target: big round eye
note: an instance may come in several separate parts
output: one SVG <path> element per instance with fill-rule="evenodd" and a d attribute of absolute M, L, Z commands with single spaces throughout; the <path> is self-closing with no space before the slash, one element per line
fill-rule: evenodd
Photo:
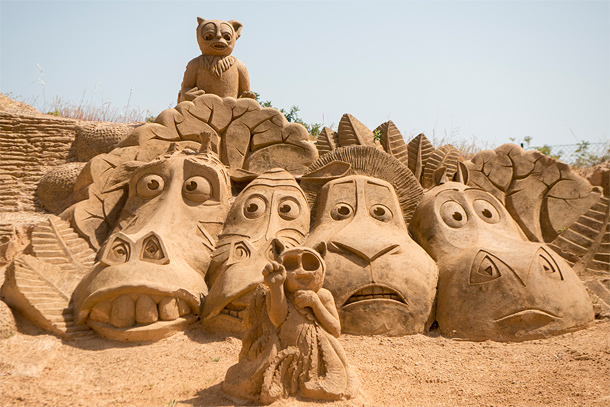
<path fill-rule="evenodd" d="M 139 196 L 143 198 L 151 198 L 159 194 L 163 190 L 164 186 L 164 181 L 162 177 L 156 174 L 147 174 L 141 177 L 137 183 L 136 191 Z"/>
<path fill-rule="evenodd" d="M 466 225 L 468 219 L 465 211 L 461 205 L 454 201 L 448 201 L 443 203 L 440 209 L 440 213 L 443 220 L 447 225 L 453 228 L 460 228 Z"/>
<path fill-rule="evenodd" d="M 373 218 L 383 222 L 389 222 L 393 217 L 393 215 L 389 208 L 385 206 L 380 204 L 375 204 L 377 205 L 372 205 L 370 209 L 370 214 Z"/>
<path fill-rule="evenodd" d="M 264 214 L 267 206 L 265 200 L 258 196 L 253 196 L 247 200 L 243 208 L 243 212 L 245 217 L 250 219 L 254 219 L 258 218 Z"/>
<path fill-rule="evenodd" d="M 213 39 L 214 39 L 214 34 L 210 33 L 206 33 L 203 35 L 203 39 L 207 41 L 209 41 Z"/>
<path fill-rule="evenodd" d="M 353 216 L 353 209 L 349 204 L 345 203 L 338 203 L 332 208 L 331 213 L 331 217 L 335 220 L 343 220 Z"/>
<path fill-rule="evenodd" d="M 485 200 L 481 199 L 476 199 L 473 203 L 474 210 L 479 217 L 486 222 L 492 224 L 498 223 L 500 220 L 500 216 L 497 210 L 493 205 L 493 204 Z"/>
<path fill-rule="evenodd" d="M 228 43 L 231 39 L 231 34 L 226 33 L 226 34 L 223 35 L 223 37 Z"/>
<path fill-rule="evenodd" d="M 300 208 L 299 204 L 295 201 L 291 199 L 282 200 L 278 206 L 278 212 L 280 217 L 286 220 L 292 220 L 297 218 L 300 213 Z"/>
<path fill-rule="evenodd" d="M 184 197 L 192 201 L 199 202 L 205 202 L 211 197 L 213 192 L 211 183 L 205 178 L 201 176 L 195 176 L 186 180 L 183 185 L 182 192 Z"/>

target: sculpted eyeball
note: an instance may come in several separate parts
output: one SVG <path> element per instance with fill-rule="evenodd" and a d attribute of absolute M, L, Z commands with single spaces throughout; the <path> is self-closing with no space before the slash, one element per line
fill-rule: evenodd
<path fill-rule="evenodd" d="M 199 202 L 204 202 L 211 198 L 213 194 L 213 189 L 210 181 L 205 178 L 201 176 L 195 176 L 186 180 L 183 185 L 182 192 L 184 197 L 192 201 Z"/>
<path fill-rule="evenodd" d="M 477 215 L 484 221 L 488 223 L 493 224 L 500 222 L 500 216 L 497 210 L 492 203 L 482 199 L 476 199 L 473 203 L 473 207 Z"/>
<path fill-rule="evenodd" d="M 261 217 L 265 213 L 267 205 L 265 200 L 259 196 L 253 196 L 247 200 L 243 207 L 243 212 L 245 217 L 249 219 L 255 219 Z"/>
<path fill-rule="evenodd" d="M 393 215 L 390 209 L 383 205 L 379 204 L 371 206 L 370 211 L 370 215 L 375 219 L 384 222 L 388 222 L 393 219 Z"/>
<path fill-rule="evenodd" d="M 331 210 L 331 217 L 335 220 L 344 220 L 349 218 L 353 216 L 354 211 L 353 209 L 349 204 L 345 203 L 337 203 Z"/>
<path fill-rule="evenodd" d="M 162 177 L 156 174 L 147 174 L 141 177 L 137 183 L 136 190 L 137 194 L 141 197 L 147 199 L 151 198 L 159 194 L 164 188 L 164 181 Z"/>
<path fill-rule="evenodd" d="M 453 228 L 460 228 L 466 225 L 468 221 L 467 215 L 463 207 L 458 203 L 454 201 L 448 201 L 443 203 L 440 209 L 440 213 L 441 217 L 445 223 L 449 226 Z"/>
<path fill-rule="evenodd" d="M 297 218 L 300 213 L 300 207 L 298 203 L 294 200 L 290 198 L 288 198 L 280 202 L 278 206 L 278 213 L 280 217 L 286 220 L 292 220 Z"/>

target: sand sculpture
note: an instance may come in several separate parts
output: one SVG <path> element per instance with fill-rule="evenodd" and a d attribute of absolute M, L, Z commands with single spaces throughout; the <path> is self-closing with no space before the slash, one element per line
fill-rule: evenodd
<path fill-rule="evenodd" d="M 37 186 L 43 207 L 55 214 L 25 231 L 16 227 L 13 239 L 0 245 L 0 259 L 7 264 L 1 298 L 37 325 L 66 339 L 97 334 L 108 338 L 132 341 L 153 340 L 170 334 L 200 319 L 207 330 L 246 334 L 245 349 L 256 331 L 246 309 L 251 304 L 265 316 L 260 300 L 270 292 L 260 271 L 285 249 L 298 247 L 301 258 L 313 247 L 326 272 L 320 293 L 331 292 L 344 333 L 401 335 L 425 332 L 436 319 L 443 334 L 468 338 L 510 340 L 550 335 L 585 326 L 592 320 L 591 305 L 578 277 L 608 276 L 608 202 L 607 189 L 596 188 L 559 161 L 507 144 L 464 161 L 450 144 L 436 148 L 422 133 L 407 143 L 391 120 L 372 131 L 348 113 L 343 116 L 336 131 L 324 128 L 314 144 L 303 125 L 288 122 L 277 109 L 261 107 L 250 95 L 245 67 L 230 55 L 241 28 L 240 23 L 198 19 L 197 35 L 203 54 L 189 63 L 177 107 L 163 111 L 153 122 L 131 128 L 86 130 L 62 166 L 53 167 Z M 278 394 L 294 393 L 294 384 L 273 381 Z M 327 326 L 315 341 L 331 343 L 332 331 Z"/>
<path fill-rule="evenodd" d="M 209 265 L 219 231 L 229 209 L 230 181 L 226 169 L 213 153 L 206 151 L 195 154 L 186 150 L 165 155 L 134 170 L 129 181 L 129 196 L 119 216 L 117 226 L 105 243 L 98 256 L 100 261 L 81 281 L 73 296 L 78 324 L 85 322 L 102 336 L 114 339 L 153 340 L 197 319 L 202 299 L 208 292 L 203 276 Z"/>
<path fill-rule="evenodd" d="M 250 81 L 247 69 L 244 64 L 231 55 L 236 41 L 240 37 L 242 25 L 239 21 L 205 20 L 198 16 L 197 37 L 197 41 L 202 54 L 190 61 L 187 65 L 180 91 L 178 97 L 178 103 L 185 101 L 192 101 L 197 97 L 207 93 L 215 94 L 221 97 L 230 97 L 234 98 L 243 97 L 255 98 L 255 94 L 250 91 Z"/>
<path fill-rule="evenodd" d="M 490 194 L 480 189 L 453 182 L 449 182 L 428 191 L 415 212 L 410 228 L 415 240 L 423 246 L 439 264 L 439 280 L 436 318 L 442 333 L 449 336 L 479 340 L 488 339 L 504 340 L 533 338 L 579 328 L 593 321 L 591 302 L 582 282 L 565 261 L 546 245 L 529 241 L 503 205 Z"/>
<path fill-rule="evenodd" d="M 359 384 L 355 371 L 348 363 L 342 347 L 337 338 L 342 330 L 332 294 L 322 287 L 325 271 L 324 261 L 319 253 L 308 247 L 296 247 L 282 252 L 277 260 L 267 263 L 261 271 L 265 282 L 259 285 L 246 312 L 246 329 L 238 363 L 228 369 L 223 386 L 225 392 L 235 397 L 268 404 L 280 398 L 295 395 L 312 399 L 329 400 L 354 397 L 358 392 Z"/>
<path fill-rule="evenodd" d="M 312 248 L 322 243 L 328 248 L 324 257 L 328 269 L 324 285 L 336 299 L 344 332 L 358 334 L 380 334 L 399 335 L 423 332 L 433 323 L 432 308 L 435 297 L 438 271 L 434 262 L 425 251 L 410 238 L 407 229 L 404 214 L 410 214 L 421 197 L 421 189 L 410 172 L 401 163 L 373 147 L 351 146 L 337 149 L 319 159 L 303 177 L 303 182 L 308 181 L 308 188 L 315 203 L 313 228 L 303 244 Z M 339 162 L 346 171 L 334 180 L 332 175 L 328 176 L 329 181 L 316 191 L 325 178 L 320 176 L 320 171 L 327 172 Z"/>
<path fill-rule="evenodd" d="M 210 290 L 203 309 L 203 321 L 208 329 L 227 332 L 243 333 L 243 312 L 249 303 L 255 288 L 262 280 L 261 270 L 273 255 L 274 246 L 279 242 L 284 246 L 291 247 L 299 245 L 309 230 L 310 212 L 306 197 L 293 176 L 284 170 L 276 169 L 264 173 L 251 182 L 237 197 L 226 220 L 224 228 L 218 242 L 213 261 L 206 277 Z"/>

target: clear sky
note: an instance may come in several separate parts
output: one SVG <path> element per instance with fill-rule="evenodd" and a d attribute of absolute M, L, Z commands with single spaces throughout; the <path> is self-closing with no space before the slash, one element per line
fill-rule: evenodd
<path fill-rule="evenodd" d="M 392 119 L 407 140 L 421 132 L 438 141 L 447 134 L 451 140 L 476 138 L 493 146 L 530 136 L 534 145 L 608 141 L 610 114 L 610 1 L 591 1 L 233 1 L 0 1 L 0 92 L 36 101 L 35 107 L 43 109 L 42 78 L 46 103 L 56 96 L 75 102 L 80 99 L 125 108 L 133 88 L 129 106 L 150 110 L 155 115 L 174 105 L 187 62 L 199 54 L 195 33 L 197 15 L 206 19 L 236 19 L 245 25 L 233 53 L 249 70 L 252 89 L 278 107 L 299 106 L 303 120 L 336 126 L 344 113 L 352 114 L 370 128 Z"/>

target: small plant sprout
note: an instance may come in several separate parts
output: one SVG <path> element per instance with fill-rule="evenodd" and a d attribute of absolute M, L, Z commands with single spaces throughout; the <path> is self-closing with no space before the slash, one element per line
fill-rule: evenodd
<path fill-rule="evenodd" d="M 374 139 L 378 141 L 382 140 L 381 139 L 382 134 L 380 130 L 375 130 L 373 134 Z"/>

